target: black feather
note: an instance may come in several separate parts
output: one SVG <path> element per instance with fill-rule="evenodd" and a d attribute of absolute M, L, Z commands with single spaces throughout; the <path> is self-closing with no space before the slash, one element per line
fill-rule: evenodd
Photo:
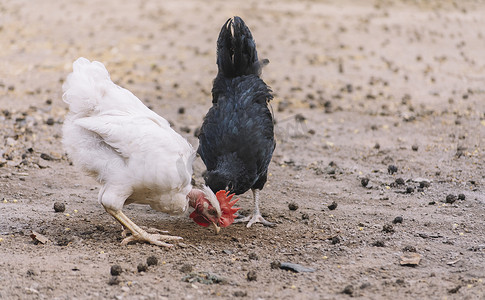
<path fill-rule="evenodd" d="M 262 189 L 266 181 L 268 167 L 275 147 L 273 119 L 267 103 L 273 99 L 271 90 L 260 77 L 262 68 L 265 63 L 258 60 L 255 42 L 249 29 L 239 17 L 234 17 L 234 20 L 229 19 L 222 28 L 217 43 L 217 54 L 218 74 L 213 83 L 213 105 L 205 117 L 199 137 L 199 146 L 198 151 L 207 168 L 205 179 L 206 183 L 214 192 L 228 188 L 237 194 L 241 194 L 252 188 Z"/>

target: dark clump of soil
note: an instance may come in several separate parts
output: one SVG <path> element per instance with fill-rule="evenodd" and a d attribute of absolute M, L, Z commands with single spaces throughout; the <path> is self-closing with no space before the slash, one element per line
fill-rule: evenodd
<path fill-rule="evenodd" d="M 155 256 L 151 256 L 147 258 L 147 265 L 149 266 L 156 265 L 158 264 L 158 260 Z"/>
<path fill-rule="evenodd" d="M 270 265 L 271 269 L 280 269 L 281 265 L 281 262 L 279 261 L 272 261 Z"/>
<path fill-rule="evenodd" d="M 400 177 L 396 179 L 395 182 L 397 185 L 404 185 L 405 183 L 404 179 Z"/>
<path fill-rule="evenodd" d="M 328 206 L 329 210 L 335 210 L 337 208 L 338 204 L 334 201 L 329 205 Z"/>
<path fill-rule="evenodd" d="M 342 291 L 343 294 L 346 294 L 352 296 L 354 292 L 354 289 L 352 285 L 347 285 Z"/>
<path fill-rule="evenodd" d="M 393 220 L 393 224 L 402 223 L 403 221 L 403 217 L 399 216 L 398 216 Z"/>
<path fill-rule="evenodd" d="M 461 194 L 458 195 L 458 200 L 462 200 L 462 201 L 466 199 L 466 196 L 465 195 L 461 193 Z"/>
<path fill-rule="evenodd" d="M 293 202 L 292 202 L 290 203 L 289 203 L 288 207 L 290 210 L 295 211 L 299 208 L 298 204 L 297 204 Z"/>
<path fill-rule="evenodd" d="M 111 266 L 110 274 L 114 276 L 117 276 L 121 274 L 122 273 L 122 269 L 121 266 L 117 265 L 112 265 L 114 266 Z"/>
<path fill-rule="evenodd" d="M 397 166 L 393 165 L 389 165 L 388 168 L 388 173 L 392 175 L 393 174 L 397 172 L 398 170 Z"/>
<path fill-rule="evenodd" d="M 372 246 L 377 247 L 385 247 L 385 242 L 381 240 L 379 240 L 374 242 L 373 241 Z"/>
<path fill-rule="evenodd" d="M 257 254 L 253 252 L 249 254 L 248 258 L 251 260 L 259 260 L 259 258 Z"/>
<path fill-rule="evenodd" d="M 54 211 L 57 212 L 64 212 L 65 210 L 65 204 L 60 202 L 55 202 L 54 205 Z"/>
<path fill-rule="evenodd" d="M 340 243 L 340 238 L 337 236 L 333 236 L 330 240 L 333 245 Z"/>
<path fill-rule="evenodd" d="M 234 297 L 245 297 L 247 296 L 247 292 L 243 291 L 235 291 L 233 294 Z"/>
<path fill-rule="evenodd" d="M 369 179 L 367 178 L 362 178 L 361 180 L 361 184 L 364 188 L 365 187 L 368 185 L 369 181 Z"/>
<path fill-rule="evenodd" d="M 148 270 L 148 266 L 146 264 L 140 263 L 139 265 L 138 263 L 137 270 L 139 272 L 146 272 Z"/>
<path fill-rule="evenodd" d="M 450 194 L 446 196 L 446 200 L 445 202 L 450 204 L 454 203 L 457 199 L 457 196 L 452 194 Z"/>
<path fill-rule="evenodd" d="M 248 272 L 247 275 L 247 280 L 250 281 L 256 281 L 257 279 L 257 275 L 256 271 L 252 270 Z"/>

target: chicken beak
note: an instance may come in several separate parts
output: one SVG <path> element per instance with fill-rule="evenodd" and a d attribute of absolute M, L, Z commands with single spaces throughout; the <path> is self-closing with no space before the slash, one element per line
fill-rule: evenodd
<path fill-rule="evenodd" d="M 216 234 L 220 234 L 219 233 L 221 229 L 216 223 L 212 222 L 212 227 L 213 225 Z"/>

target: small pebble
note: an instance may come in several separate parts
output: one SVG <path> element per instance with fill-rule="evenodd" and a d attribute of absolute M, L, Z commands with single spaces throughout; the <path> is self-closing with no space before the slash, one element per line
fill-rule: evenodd
<path fill-rule="evenodd" d="M 259 260 L 259 258 L 257 254 L 253 252 L 249 254 L 249 259 L 252 260 Z"/>
<path fill-rule="evenodd" d="M 457 199 L 457 196 L 452 194 L 450 194 L 446 196 L 446 200 L 445 202 L 450 204 L 454 203 Z"/>
<path fill-rule="evenodd" d="M 247 292 L 243 291 L 235 291 L 233 294 L 234 297 L 245 297 L 247 296 Z"/>
<path fill-rule="evenodd" d="M 352 296 L 354 292 L 354 289 L 352 285 L 348 285 L 343 289 L 342 293 L 345 294 Z"/>
<path fill-rule="evenodd" d="M 369 181 L 369 179 L 367 178 L 362 178 L 361 180 L 361 184 L 364 188 L 365 187 L 368 185 Z"/>
<path fill-rule="evenodd" d="M 338 204 L 334 201 L 329 205 L 328 206 L 329 210 L 335 210 L 337 208 Z"/>
<path fill-rule="evenodd" d="M 423 181 L 419 182 L 419 187 L 422 188 L 428 188 L 430 186 L 430 182 L 426 181 Z"/>
<path fill-rule="evenodd" d="M 408 245 L 406 246 L 401 250 L 404 252 L 415 252 L 417 251 L 415 247 L 413 246 Z"/>
<path fill-rule="evenodd" d="M 118 276 L 113 276 L 109 279 L 108 284 L 111 285 L 119 285 L 120 281 L 119 282 Z"/>
<path fill-rule="evenodd" d="M 60 202 L 55 202 L 54 205 L 54 211 L 57 212 L 64 212 L 65 210 L 65 204 Z"/>
<path fill-rule="evenodd" d="M 292 202 L 290 203 L 289 203 L 288 207 L 290 210 L 295 211 L 299 208 L 298 204 L 297 204 L 293 202 Z"/>
<path fill-rule="evenodd" d="M 394 165 L 389 165 L 388 168 L 388 173 L 392 175 L 393 174 L 397 172 L 398 170 L 398 168 Z"/>
<path fill-rule="evenodd" d="M 54 125 L 54 123 L 55 123 L 53 118 L 51 117 L 46 120 L 46 124 L 50 126 Z"/>
<path fill-rule="evenodd" d="M 466 198 L 466 196 L 465 195 L 461 193 L 461 194 L 458 195 L 458 200 L 465 200 Z"/>
<path fill-rule="evenodd" d="M 179 115 L 180 114 L 184 114 L 185 112 L 185 108 L 184 107 L 180 107 L 178 110 Z"/>
<path fill-rule="evenodd" d="M 110 274 L 114 276 L 117 276 L 121 274 L 122 273 L 122 269 L 121 266 L 117 265 L 112 265 L 114 266 L 111 266 Z"/>
<path fill-rule="evenodd" d="M 385 242 L 380 240 L 376 241 L 372 243 L 372 246 L 377 247 L 385 247 Z"/>
<path fill-rule="evenodd" d="M 412 145 L 412 147 L 411 147 L 413 151 L 418 151 L 419 147 L 418 145 Z"/>
<path fill-rule="evenodd" d="M 149 266 L 156 265 L 158 264 L 158 260 L 155 256 L 151 256 L 147 258 L 147 265 Z"/>
<path fill-rule="evenodd" d="M 393 220 L 393 224 L 402 223 L 403 221 L 403 217 L 399 216 L 398 216 Z"/>
<path fill-rule="evenodd" d="M 270 267 L 271 265 L 271 269 L 279 269 L 281 266 L 281 262 L 279 261 L 273 261 L 272 263 L 271 261 Z"/>
<path fill-rule="evenodd" d="M 407 187 L 406 188 L 406 193 L 409 194 L 413 193 L 414 191 L 414 187 L 409 186 Z"/>
<path fill-rule="evenodd" d="M 304 116 L 300 113 L 299 113 L 295 115 L 295 120 L 298 122 L 302 122 L 306 120 L 306 117 Z"/>
<path fill-rule="evenodd" d="M 331 239 L 331 243 L 334 245 L 340 243 L 340 238 L 337 236 L 333 236 Z"/>
<path fill-rule="evenodd" d="M 400 177 L 396 179 L 395 182 L 397 185 L 404 185 L 405 183 L 404 179 Z"/>
<path fill-rule="evenodd" d="M 249 271 L 247 274 L 247 280 L 250 281 L 256 281 L 257 279 L 257 273 L 254 271 Z"/>
<path fill-rule="evenodd" d="M 149 267 L 145 264 L 142 263 L 138 264 L 137 269 L 138 272 L 146 272 L 148 268 Z"/>

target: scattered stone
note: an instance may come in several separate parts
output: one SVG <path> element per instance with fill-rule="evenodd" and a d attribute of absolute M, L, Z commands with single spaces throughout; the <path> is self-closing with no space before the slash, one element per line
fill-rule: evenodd
<path fill-rule="evenodd" d="M 406 186 L 406 189 L 405 193 L 410 194 L 414 192 L 414 187 L 408 186 L 407 188 Z"/>
<path fill-rule="evenodd" d="M 155 256 L 151 256 L 147 258 L 147 265 L 149 266 L 153 266 L 158 264 L 158 260 Z"/>
<path fill-rule="evenodd" d="M 113 276 L 118 276 L 122 273 L 122 269 L 121 266 L 117 265 L 112 265 L 110 270 L 110 274 Z"/>
<path fill-rule="evenodd" d="M 462 201 L 466 199 L 466 196 L 462 193 L 461 192 L 458 196 L 458 200 L 462 200 Z"/>
<path fill-rule="evenodd" d="M 54 205 L 54 210 L 56 213 L 61 212 L 61 213 L 65 211 L 65 204 L 60 202 L 55 202 Z"/>
<path fill-rule="evenodd" d="M 395 182 L 397 185 L 404 185 L 405 183 L 404 179 L 400 177 L 396 179 Z"/>
<path fill-rule="evenodd" d="M 367 178 L 362 178 L 361 180 L 361 184 L 363 187 L 367 187 L 368 183 L 369 183 L 369 179 Z"/>
<path fill-rule="evenodd" d="M 381 240 L 379 240 L 374 242 L 373 241 L 372 246 L 377 247 L 385 247 L 385 242 Z"/>
<path fill-rule="evenodd" d="M 180 267 L 180 271 L 183 273 L 188 273 L 192 272 L 193 268 L 192 265 L 188 264 L 184 264 Z"/>
<path fill-rule="evenodd" d="M 118 276 L 113 276 L 109 279 L 108 284 L 111 285 L 119 285 L 120 283 Z"/>
<path fill-rule="evenodd" d="M 392 175 L 393 174 L 397 172 L 398 170 L 398 168 L 394 165 L 389 165 L 388 168 L 388 173 Z"/>
<path fill-rule="evenodd" d="M 65 237 L 62 237 L 58 238 L 56 242 L 58 246 L 68 246 L 71 242 L 72 240 L 70 238 L 63 236 Z"/>
<path fill-rule="evenodd" d="M 403 218 L 402 216 L 398 216 L 393 220 L 393 224 L 401 223 L 403 222 Z"/>
<path fill-rule="evenodd" d="M 451 204 L 452 204 L 457 200 L 457 196 L 452 194 L 450 194 L 446 196 L 446 201 L 444 202 Z"/>
<path fill-rule="evenodd" d="M 146 264 L 140 263 L 139 265 L 138 263 L 137 270 L 139 273 L 144 272 L 146 272 L 148 270 L 148 266 Z"/>
<path fill-rule="evenodd" d="M 259 260 L 259 258 L 257 254 L 253 252 L 249 254 L 248 258 L 251 260 Z"/>
<path fill-rule="evenodd" d="M 394 226 L 390 224 L 386 224 L 383 226 L 383 230 L 381 230 L 387 233 L 394 233 L 395 231 L 393 227 Z"/>
<path fill-rule="evenodd" d="M 401 257 L 400 261 L 400 265 L 405 266 L 415 266 L 419 264 L 421 260 L 421 255 L 417 253 L 413 252 L 405 252 Z"/>
<path fill-rule="evenodd" d="M 305 267 L 299 264 L 284 262 L 282 262 L 280 268 L 285 270 L 289 270 L 297 273 L 304 272 L 315 272 L 315 269 Z"/>
<path fill-rule="evenodd" d="M 295 211 L 299 208 L 298 204 L 297 204 L 293 202 L 292 202 L 290 203 L 289 203 L 288 207 L 290 210 Z"/>
<path fill-rule="evenodd" d="M 418 151 L 419 147 L 418 145 L 414 144 L 415 145 L 411 145 L 413 146 L 411 147 L 413 151 Z"/>
<path fill-rule="evenodd" d="M 281 268 L 281 262 L 277 261 L 272 261 L 270 265 L 271 269 L 277 269 Z"/>
<path fill-rule="evenodd" d="M 298 122 L 304 122 L 306 119 L 307 118 L 300 113 L 299 113 L 295 115 L 295 120 Z"/>
<path fill-rule="evenodd" d="M 422 188 L 428 188 L 430 186 L 430 182 L 426 180 L 422 180 L 424 181 L 419 181 L 419 187 Z"/>
<path fill-rule="evenodd" d="M 46 124 L 50 126 L 54 125 L 54 123 L 55 123 L 53 118 L 51 117 L 50 117 L 46 120 Z"/>
<path fill-rule="evenodd" d="M 49 242 L 49 239 L 43 235 L 33 230 L 30 236 L 34 241 L 34 245 L 35 243 L 36 245 L 40 243 L 43 244 L 47 244 L 45 243 Z"/>
<path fill-rule="evenodd" d="M 329 205 L 327 206 L 329 209 L 330 210 L 335 210 L 337 208 L 338 204 L 334 201 Z"/>
<path fill-rule="evenodd" d="M 340 243 L 340 238 L 338 236 L 334 236 L 330 238 L 332 244 L 334 245 Z"/>
<path fill-rule="evenodd" d="M 257 273 L 253 270 L 252 270 L 248 272 L 246 278 L 247 276 L 247 280 L 250 281 L 256 281 L 257 279 Z"/>
<path fill-rule="evenodd" d="M 352 296 L 354 292 L 354 289 L 352 285 L 348 285 L 343 289 L 342 293 L 348 295 Z"/>
<path fill-rule="evenodd" d="M 40 157 L 44 160 L 51 161 L 54 159 L 49 155 L 45 153 L 41 153 Z"/>
<path fill-rule="evenodd" d="M 178 110 L 178 114 L 184 114 L 185 112 L 185 108 L 184 107 L 180 107 Z"/>
<path fill-rule="evenodd" d="M 374 145 L 374 149 L 378 149 L 376 150 L 380 149 L 380 145 L 381 144 L 377 143 Z"/>

